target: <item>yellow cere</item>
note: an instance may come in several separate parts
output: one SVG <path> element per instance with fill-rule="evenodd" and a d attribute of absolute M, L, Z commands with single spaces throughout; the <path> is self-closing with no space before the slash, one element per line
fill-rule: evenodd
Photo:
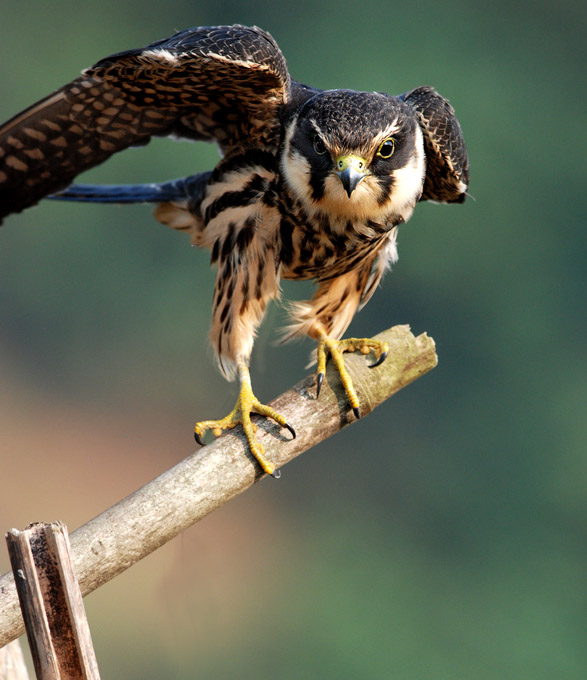
<path fill-rule="evenodd" d="M 349 167 L 353 168 L 356 172 L 365 173 L 367 170 L 367 161 L 359 156 L 350 154 L 337 157 L 335 161 L 337 171 L 341 172 L 345 170 Z"/>

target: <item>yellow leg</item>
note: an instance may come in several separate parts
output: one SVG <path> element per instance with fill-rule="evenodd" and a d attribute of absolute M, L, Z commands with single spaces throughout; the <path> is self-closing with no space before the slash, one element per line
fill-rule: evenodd
<path fill-rule="evenodd" d="M 266 459 L 264 453 L 264 447 L 255 439 L 255 427 L 251 420 L 251 413 L 255 413 L 272 419 L 277 422 L 280 426 L 288 429 L 295 439 L 296 435 L 294 429 L 287 422 L 284 417 L 271 408 L 259 402 L 252 391 L 250 375 L 248 367 L 244 362 L 239 362 L 238 366 L 240 385 L 240 392 L 234 409 L 225 417 L 219 420 L 200 421 L 195 426 L 195 439 L 200 445 L 204 445 L 202 437 L 206 431 L 211 430 L 218 436 L 222 430 L 233 429 L 237 424 L 242 424 L 251 452 L 266 473 L 276 478 L 280 478 L 280 472 L 275 470 L 275 466 Z"/>
<path fill-rule="evenodd" d="M 317 351 L 317 396 L 319 395 L 325 374 L 327 358 L 330 354 L 339 374 L 351 407 L 356 417 L 360 419 L 359 401 L 350 376 L 344 364 L 343 353 L 358 351 L 365 355 L 373 351 L 377 360 L 369 366 L 373 368 L 381 364 L 387 356 L 389 348 L 387 343 L 375 340 L 363 338 L 352 338 L 337 340 L 323 333 L 320 338 Z"/>

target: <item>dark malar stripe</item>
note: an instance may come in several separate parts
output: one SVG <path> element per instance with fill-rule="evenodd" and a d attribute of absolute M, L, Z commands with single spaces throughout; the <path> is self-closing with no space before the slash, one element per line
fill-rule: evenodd
<path fill-rule="evenodd" d="M 384 205 L 389 198 L 392 188 L 394 184 L 394 180 L 393 175 L 378 177 L 378 186 L 379 192 L 377 198 L 377 202 L 380 206 Z"/>
<path fill-rule="evenodd" d="M 317 201 L 323 198 L 325 189 L 325 182 L 327 175 L 325 174 L 319 174 L 312 171 L 310 178 L 310 184 L 312 191 L 312 198 Z"/>

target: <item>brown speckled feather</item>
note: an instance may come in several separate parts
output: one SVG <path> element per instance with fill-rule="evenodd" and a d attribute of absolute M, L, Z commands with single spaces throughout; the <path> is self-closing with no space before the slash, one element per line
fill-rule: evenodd
<path fill-rule="evenodd" d="M 128 147 L 147 143 L 151 137 L 172 135 L 218 142 L 225 151 L 237 146 L 275 145 L 279 138 L 278 109 L 289 97 L 290 83 L 285 60 L 273 38 L 256 27 L 231 26 L 189 29 L 141 49 L 128 51 L 103 59 L 81 76 L 10 120 L 0 128 L 0 218 L 34 204 L 46 195 L 67 187 L 79 173 L 102 162 L 114 153 Z"/>
<path fill-rule="evenodd" d="M 469 162 L 461 129 L 453 108 L 447 100 L 430 87 L 419 87 L 405 94 L 400 97 L 416 111 L 424 136 L 424 142 L 427 161 L 427 170 L 421 200 L 431 200 L 445 203 L 464 202 L 469 181 Z"/>

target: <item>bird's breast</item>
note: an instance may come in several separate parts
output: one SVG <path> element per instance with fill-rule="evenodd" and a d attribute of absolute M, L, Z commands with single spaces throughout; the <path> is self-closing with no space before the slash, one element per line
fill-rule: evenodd
<path fill-rule="evenodd" d="M 347 221 L 343 224 L 324 216 L 308 219 L 304 222 L 295 223 L 290 214 L 288 218 L 282 219 L 280 227 L 282 271 L 283 278 L 296 279 L 324 279 L 337 277 L 353 269 L 366 259 L 372 257 L 388 239 L 393 230 L 394 224 L 378 224 L 374 222 L 358 222 Z"/>

